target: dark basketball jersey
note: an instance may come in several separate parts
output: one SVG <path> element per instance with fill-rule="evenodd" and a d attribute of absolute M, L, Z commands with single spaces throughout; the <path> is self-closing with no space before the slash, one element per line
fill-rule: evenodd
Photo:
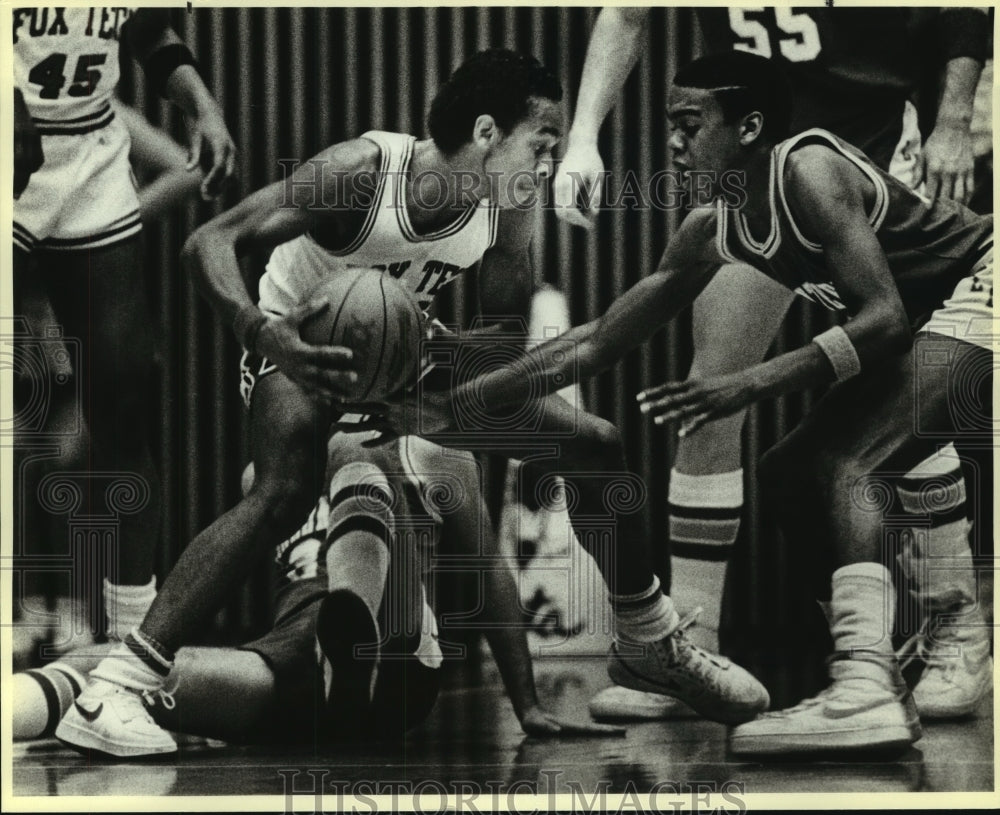
<path fill-rule="evenodd" d="M 916 83 L 919 63 L 928 56 L 919 39 L 936 9 L 792 7 L 764 8 L 699 8 L 698 15 L 708 54 L 735 48 L 783 61 L 794 94 L 793 133 L 816 127 L 827 129 L 864 150 L 880 167 L 887 168 L 900 135 L 903 108 Z"/>
<path fill-rule="evenodd" d="M 772 150 L 769 188 L 770 232 L 762 241 L 751 234 L 741 210 L 718 202 L 717 249 L 727 261 L 748 263 L 799 294 L 834 310 L 844 308 L 827 270 L 821 246 L 808 240 L 800 231 L 785 194 L 783 175 L 788 154 L 802 145 L 819 143 L 841 154 L 862 171 L 875 187 L 875 199 L 868 217 L 884 252 L 911 322 L 917 328 L 951 293 L 958 282 L 969 274 L 975 263 L 992 242 L 992 215 L 980 216 L 950 199 L 940 198 L 933 204 L 875 166 L 862 152 L 827 131 L 812 129 L 780 143 Z"/>

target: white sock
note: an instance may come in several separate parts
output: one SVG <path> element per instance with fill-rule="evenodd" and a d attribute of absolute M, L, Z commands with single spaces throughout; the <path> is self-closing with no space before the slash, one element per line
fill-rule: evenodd
<path fill-rule="evenodd" d="M 92 678 L 106 681 L 138 691 L 154 691 L 163 688 L 167 677 L 173 667 L 173 655 L 164 655 L 135 628 L 89 673 Z"/>
<path fill-rule="evenodd" d="M 679 617 L 670 598 L 662 594 L 659 579 L 654 576 L 651 586 L 644 591 L 631 595 L 610 595 L 609 598 L 614 612 L 616 631 L 620 637 L 637 642 L 656 642 L 663 639 L 673 631 L 680 621 Z"/>
<path fill-rule="evenodd" d="M 832 578 L 831 616 L 830 624 L 836 650 L 846 652 L 859 651 L 872 652 L 894 656 L 891 639 L 895 621 L 895 591 L 889 571 L 879 563 L 865 562 L 845 566 L 835 571 Z"/>
<path fill-rule="evenodd" d="M 156 596 L 156 579 L 154 574 L 147 585 L 124 585 L 114 584 L 104 579 L 104 600 L 108 626 L 107 634 L 110 639 L 121 642 L 132 629 L 141 625 Z"/>

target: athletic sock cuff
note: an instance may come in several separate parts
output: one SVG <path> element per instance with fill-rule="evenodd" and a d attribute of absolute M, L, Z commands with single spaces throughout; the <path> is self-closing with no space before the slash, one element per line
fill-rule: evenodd
<path fill-rule="evenodd" d="M 623 607 L 635 606 L 640 607 L 649 603 L 650 599 L 660 593 L 661 585 L 659 578 L 654 575 L 650 586 L 646 589 L 640 592 L 632 594 L 617 594 L 609 593 L 609 599 L 613 608 L 617 609 Z"/>
<path fill-rule="evenodd" d="M 730 555 L 739 530 L 743 500 L 743 470 L 739 469 L 728 473 L 694 476 L 681 473 L 675 469 L 671 472 L 669 499 L 669 534 L 672 555 L 704 560 L 726 560 Z"/>
<path fill-rule="evenodd" d="M 611 600 L 614 611 L 617 635 L 638 642 L 656 642 L 669 635 L 678 624 L 679 618 L 670 599 L 661 593 L 659 579 L 655 578 L 649 589 L 639 594 L 612 596 Z"/>
<path fill-rule="evenodd" d="M 173 666 L 175 654 L 154 639 L 134 628 L 125 638 L 124 645 L 147 666 L 163 677 L 167 676 Z"/>

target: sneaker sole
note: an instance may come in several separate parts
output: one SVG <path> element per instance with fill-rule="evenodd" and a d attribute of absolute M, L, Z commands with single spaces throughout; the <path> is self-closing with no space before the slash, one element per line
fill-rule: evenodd
<path fill-rule="evenodd" d="M 316 638 L 324 658 L 330 663 L 332 670 L 332 682 L 327 702 L 327 713 L 342 726 L 360 725 L 366 712 L 370 710 L 372 698 L 372 676 L 377 664 L 376 659 L 360 658 L 355 652 L 359 645 L 367 646 L 378 641 L 378 632 L 367 606 L 357 595 L 345 590 L 338 590 L 326 595 L 318 611 L 316 627 Z"/>
<path fill-rule="evenodd" d="M 592 718 L 597 722 L 618 723 L 653 721 L 663 721 L 688 718 L 700 718 L 700 714 L 684 702 L 678 700 L 674 702 L 668 702 L 659 707 L 647 707 L 620 705 L 589 705 L 589 712 Z"/>
<path fill-rule="evenodd" d="M 736 725 L 748 722 L 764 709 L 763 707 L 718 709 L 701 706 L 690 700 L 683 697 L 680 689 L 672 687 L 668 689 L 632 671 L 620 658 L 616 653 L 612 653 L 608 666 L 608 676 L 617 684 L 631 689 L 667 695 L 680 700 L 699 716 L 725 724 Z"/>
<path fill-rule="evenodd" d="M 105 739 L 95 734 L 91 730 L 80 727 L 73 722 L 64 719 L 56 729 L 55 736 L 59 741 L 68 747 L 84 755 L 90 756 L 94 754 L 111 759 L 132 758 L 140 758 L 177 753 L 178 749 L 175 743 L 172 747 L 154 748 L 144 748 L 128 745 L 111 744 Z"/>
<path fill-rule="evenodd" d="M 904 725 L 877 729 L 867 728 L 850 731 L 829 731 L 825 733 L 750 735 L 746 736 L 730 735 L 730 753 L 741 755 L 771 755 L 852 751 L 872 751 L 905 750 L 913 743 L 910 729 Z"/>

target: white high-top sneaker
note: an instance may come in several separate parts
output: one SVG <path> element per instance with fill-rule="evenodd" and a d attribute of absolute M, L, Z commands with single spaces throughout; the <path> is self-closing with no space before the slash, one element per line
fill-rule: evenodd
<path fill-rule="evenodd" d="M 916 530 L 909 538 L 899 558 L 905 570 L 916 586 L 915 593 L 922 603 L 925 615 L 920 631 L 900 648 L 899 655 L 905 665 L 916 659 L 924 659 L 926 666 L 912 693 L 921 716 L 928 719 L 952 718 L 972 714 L 991 688 L 993 681 L 993 662 L 990 654 L 991 632 L 977 600 L 977 587 L 968 540 L 969 524 L 963 520 L 958 534 L 944 535 L 940 529 Z"/>
<path fill-rule="evenodd" d="M 621 639 L 612 645 L 608 660 L 608 673 L 613 682 L 630 689 L 668 695 L 684 702 L 699 714 L 711 720 L 733 724 L 749 720 L 769 706 L 769 695 L 763 685 L 747 671 L 724 657 L 710 653 L 693 644 L 686 636 L 686 629 L 692 625 L 696 615 L 692 614 L 680 622 L 668 636 L 657 642 L 642 644 Z"/>
<path fill-rule="evenodd" d="M 768 713 L 733 730 L 730 743 L 731 751 L 736 754 L 757 755 L 906 748 L 920 737 L 919 719 L 909 691 L 900 673 L 889 635 L 894 626 L 895 594 L 888 572 L 878 563 L 860 563 L 841 568 L 833 575 L 833 594 L 827 612 L 835 650 L 830 666 L 831 684 L 821 693 L 785 710 Z"/>

